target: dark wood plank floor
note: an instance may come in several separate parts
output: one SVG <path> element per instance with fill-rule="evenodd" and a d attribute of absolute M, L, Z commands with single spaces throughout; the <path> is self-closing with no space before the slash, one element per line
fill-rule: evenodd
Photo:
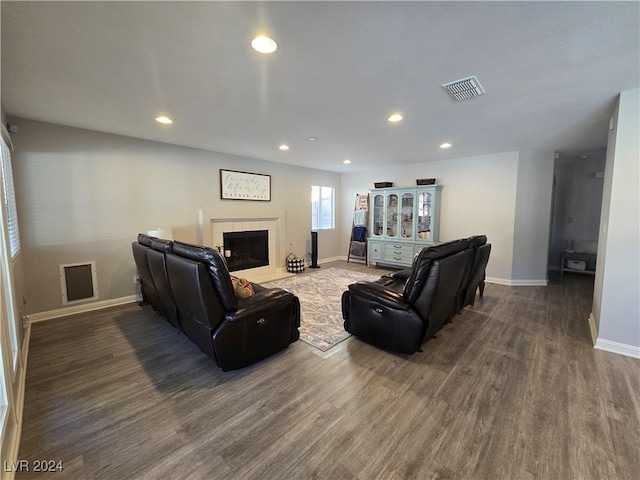
<path fill-rule="evenodd" d="M 352 337 L 324 354 L 299 341 L 283 352 L 244 370 L 223 373 L 189 341 L 147 307 L 132 305 L 32 325 L 20 460 L 62 460 L 64 469 L 57 473 L 19 472 L 15 478 L 120 479 L 631 479 L 640 478 L 640 361 L 592 348 L 588 328 L 593 278 L 553 274 L 549 287 L 511 287 L 488 284 L 484 296 L 424 346 L 424 352 L 406 357 L 383 352 Z M 334 262 L 331 266 L 365 270 L 362 265 Z"/>

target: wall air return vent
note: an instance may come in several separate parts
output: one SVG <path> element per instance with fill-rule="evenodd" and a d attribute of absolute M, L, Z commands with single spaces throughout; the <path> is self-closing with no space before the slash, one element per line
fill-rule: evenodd
<path fill-rule="evenodd" d="M 447 83 L 442 86 L 452 98 L 458 101 L 473 98 L 486 93 L 475 76 L 471 76 L 462 79 Z"/>

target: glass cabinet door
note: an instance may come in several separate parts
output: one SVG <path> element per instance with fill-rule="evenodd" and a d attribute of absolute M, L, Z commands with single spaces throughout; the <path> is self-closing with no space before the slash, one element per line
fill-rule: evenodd
<path fill-rule="evenodd" d="M 382 194 L 375 194 L 373 198 L 373 222 L 371 235 L 376 236 L 382 236 L 384 233 L 383 227 L 384 229 L 384 198 Z"/>
<path fill-rule="evenodd" d="M 414 194 L 408 192 L 402 194 L 401 215 L 401 234 L 402 238 L 413 238 L 414 235 L 413 230 L 413 226 L 414 198 Z"/>
<path fill-rule="evenodd" d="M 420 192 L 418 196 L 418 238 L 424 240 L 430 239 L 431 235 L 432 204 L 432 193 L 428 192 Z"/>
<path fill-rule="evenodd" d="M 398 195 L 394 193 L 387 195 L 387 199 L 386 226 L 386 237 L 396 237 L 398 234 L 398 212 L 399 208 L 398 201 Z"/>

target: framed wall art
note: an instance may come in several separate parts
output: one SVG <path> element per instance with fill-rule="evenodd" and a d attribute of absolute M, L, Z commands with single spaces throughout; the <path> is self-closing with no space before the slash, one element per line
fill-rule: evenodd
<path fill-rule="evenodd" d="M 221 199 L 260 201 L 271 201 L 271 187 L 270 183 L 271 179 L 271 175 L 243 172 L 220 169 Z"/>

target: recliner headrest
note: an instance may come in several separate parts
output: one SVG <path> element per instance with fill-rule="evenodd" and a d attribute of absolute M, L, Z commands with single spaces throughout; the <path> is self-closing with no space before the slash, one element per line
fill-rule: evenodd
<path fill-rule="evenodd" d="M 137 239 L 138 243 L 145 246 L 150 247 L 151 247 L 152 240 L 156 239 L 156 237 L 141 233 L 139 233 Z"/>
<path fill-rule="evenodd" d="M 458 239 L 423 248 L 416 259 L 416 261 L 423 260 L 431 260 L 431 261 L 439 259 L 469 248 L 470 244 L 469 239 Z"/>
<path fill-rule="evenodd" d="M 486 244 L 487 240 L 487 239 L 486 235 L 475 235 L 468 238 L 469 243 L 471 248 L 472 247 L 476 247 L 481 246 Z"/>
<path fill-rule="evenodd" d="M 214 284 L 221 301 L 228 312 L 238 307 L 230 275 L 225 259 L 218 251 L 213 248 L 176 241 L 173 241 L 173 253 L 179 256 L 187 258 L 194 261 L 204 263 Z"/>
<path fill-rule="evenodd" d="M 408 303 L 413 303 L 421 290 L 427 277 L 433 263 L 439 260 L 469 248 L 469 239 L 459 239 L 423 248 L 414 260 L 410 277 L 406 282 L 403 293 L 404 298 Z"/>
<path fill-rule="evenodd" d="M 226 267 L 224 259 L 219 252 L 209 247 L 177 241 L 173 241 L 173 253 L 192 260 L 200 262 L 211 263 L 224 262 Z"/>
<path fill-rule="evenodd" d="M 173 241 L 161 239 L 153 239 L 151 243 L 151 249 L 164 253 L 172 252 L 173 248 Z"/>

